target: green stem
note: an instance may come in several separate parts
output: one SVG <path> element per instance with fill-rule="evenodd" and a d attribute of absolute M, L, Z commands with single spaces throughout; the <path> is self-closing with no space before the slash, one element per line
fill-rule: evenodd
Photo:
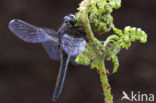
<path fill-rule="evenodd" d="M 77 15 L 79 18 L 79 19 L 83 25 L 85 31 L 88 37 L 89 41 L 96 43 L 100 46 L 98 47 L 102 47 L 103 49 L 102 43 L 101 45 L 100 41 L 95 38 L 91 28 L 88 16 L 88 12 L 87 9 L 89 5 L 91 5 L 89 1 L 90 0 L 85 0 L 81 2 L 80 6 L 80 10 Z M 97 69 L 99 70 L 100 77 L 102 84 L 103 91 L 105 96 L 105 102 L 108 103 L 113 103 L 113 96 L 111 94 L 111 90 L 110 86 L 108 82 L 107 73 L 106 75 L 106 70 L 104 62 L 104 57 L 100 55 L 100 53 L 98 49 L 94 50 L 96 51 L 96 56 L 99 58 L 97 58 L 99 62 L 99 64 L 97 65 L 99 65 Z M 100 0 L 95 1 L 97 2 Z M 105 50 L 104 48 L 103 50 Z"/>
<path fill-rule="evenodd" d="M 77 15 L 79 18 L 82 24 L 83 24 L 84 30 L 85 31 L 90 42 L 92 42 L 96 44 L 103 49 L 104 52 L 105 50 L 102 45 L 100 41 L 95 37 L 93 32 L 92 31 L 90 23 L 88 16 L 88 11 L 87 10 L 89 5 L 91 5 L 91 3 L 87 0 L 83 0 L 85 1 L 82 1 L 80 5 L 80 9 L 78 13 L 77 14 Z M 95 1 L 97 2 L 100 0 Z"/>
<path fill-rule="evenodd" d="M 105 65 L 103 60 L 100 60 L 99 63 L 99 69 L 98 67 L 99 71 L 100 77 L 103 89 L 105 97 L 105 102 L 108 103 L 113 103 L 113 96 L 111 94 L 111 90 L 110 86 L 108 82 L 108 77 L 107 77 Z"/>
<path fill-rule="evenodd" d="M 91 28 L 88 17 L 88 11 L 87 10 L 89 3 L 87 0 L 85 0 L 81 2 L 80 6 L 80 10 L 78 14 L 80 18 L 80 20 L 82 23 L 85 31 L 88 37 L 88 38 L 91 42 L 95 42 L 94 35 L 91 29 Z"/>

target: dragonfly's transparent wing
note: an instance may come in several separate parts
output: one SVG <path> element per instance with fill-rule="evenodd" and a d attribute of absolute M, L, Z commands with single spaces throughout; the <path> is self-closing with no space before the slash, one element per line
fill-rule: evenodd
<path fill-rule="evenodd" d="M 49 42 L 42 42 L 42 45 L 47 52 L 49 56 L 52 60 L 60 60 L 61 58 L 61 53 L 60 49 L 59 44 L 52 41 L 47 41 Z"/>
<path fill-rule="evenodd" d="M 73 38 L 73 37 L 66 34 L 64 34 L 64 36 L 62 38 L 62 45 L 63 49 L 66 53 L 72 55 L 70 56 L 75 56 L 79 54 L 84 51 L 84 50 L 86 47 L 86 42 L 84 38 Z"/>
<path fill-rule="evenodd" d="M 9 28 L 11 31 L 12 32 L 18 37 L 23 40 L 27 42 L 36 43 L 42 43 L 42 45 L 45 49 L 49 55 L 51 59 L 56 60 L 60 60 L 60 50 L 58 46 L 58 37 L 57 32 L 54 31 L 54 30 L 46 28 L 37 27 L 18 19 L 14 19 L 9 22 Z"/>
<path fill-rule="evenodd" d="M 47 41 L 51 41 L 58 42 L 57 33 L 53 30 L 50 29 L 37 27 L 23 21 L 18 19 L 14 19 L 10 21 L 8 26 L 11 32 L 12 32 L 18 37 L 23 40 L 27 42 L 36 43 L 44 42 Z"/>

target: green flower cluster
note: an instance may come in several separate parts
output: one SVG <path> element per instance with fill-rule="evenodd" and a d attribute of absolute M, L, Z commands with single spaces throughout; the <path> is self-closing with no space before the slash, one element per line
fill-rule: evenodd
<path fill-rule="evenodd" d="M 118 46 L 120 44 L 121 47 L 127 49 L 131 46 L 131 42 L 134 42 L 138 40 L 142 43 L 145 43 L 147 40 L 147 34 L 142 30 L 140 29 L 142 28 L 139 28 L 127 26 L 127 27 L 124 28 L 124 31 L 121 30 L 114 27 L 113 26 L 113 30 L 114 30 L 116 34 L 117 34 L 119 35 L 115 38 L 119 38 L 120 37 L 119 41 L 118 42 Z"/>
<path fill-rule="evenodd" d="M 111 7 L 108 3 L 104 2 L 103 1 L 103 0 L 100 1 L 102 2 L 98 2 L 93 5 L 90 6 L 88 10 L 89 14 L 90 12 L 89 18 L 92 29 L 96 32 L 100 34 L 103 34 L 110 31 L 112 27 L 113 22 L 113 18 L 110 13 L 112 12 L 112 8 Z"/>
<path fill-rule="evenodd" d="M 147 40 L 147 35 L 144 31 L 139 28 L 138 28 L 127 26 L 123 31 L 114 27 L 113 28 L 114 32 L 118 35 L 110 35 L 106 40 L 104 44 L 104 48 L 107 48 L 109 44 L 109 47 L 105 54 L 110 56 L 107 59 L 109 62 L 111 59 L 114 65 L 113 73 L 117 72 L 118 66 L 119 68 L 119 63 L 117 55 L 120 51 L 121 47 L 122 48 L 128 49 L 131 45 L 131 43 L 137 41 L 138 39 L 141 43 L 145 43 Z"/>
<path fill-rule="evenodd" d="M 90 13 L 89 17 L 90 23 L 92 27 L 92 29 L 96 32 L 100 34 L 103 34 L 110 31 L 112 27 L 113 23 L 113 18 L 111 14 L 113 10 L 112 8 L 116 9 L 120 7 L 121 5 L 121 0 L 100 0 L 95 3 L 92 3 L 93 4 L 88 7 L 88 12 Z M 94 1 L 92 0 L 91 0 L 91 2 Z"/>

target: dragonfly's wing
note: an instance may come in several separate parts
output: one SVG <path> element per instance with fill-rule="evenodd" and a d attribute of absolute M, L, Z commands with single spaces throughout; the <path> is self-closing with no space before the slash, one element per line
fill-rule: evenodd
<path fill-rule="evenodd" d="M 14 19 L 10 21 L 8 26 L 9 26 L 10 31 L 12 32 L 18 37 L 23 40 L 27 42 L 36 43 L 42 43 L 42 45 L 45 49 L 49 55 L 51 59 L 56 60 L 60 60 L 60 50 L 58 46 L 59 45 L 58 42 L 58 37 L 57 32 L 54 31 L 54 30 L 46 28 L 37 27 L 18 19 Z"/>
<path fill-rule="evenodd" d="M 61 58 L 61 54 L 59 44 L 52 41 L 47 41 L 49 42 L 42 42 L 42 45 L 47 52 L 49 56 L 52 60 L 60 60 Z"/>
<path fill-rule="evenodd" d="M 61 58 L 61 62 L 59 72 L 56 83 L 56 86 L 54 91 L 52 100 L 55 101 L 57 100 L 62 90 L 62 89 L 64 82 L 66 76 L 67 68 L 70 58 L 70 53 L 69 55 L 67 54 L 63 51 L 62 51 L 61 55 L 62 54 Z"/>
<path fill-rule="evenodd" d="M 75 56 L 79 54 L 84 51 L 84 50 L 86 47 L 86 42 L 84 38 L 73 38 L 72 36 L 65 34 L 64 34 L 62 38 L 62 45 L 63 49 L 66 53 L 72 55 L 70 56 Z"/>
<path fill-rule="evenodd" d="M 18 37 L 23 40 L 27 42 L 36 43 L 44 42 L 49 41 L 59 42 L 58 41 L 57 33 L 53 30 L 50 29 L 37 27 L 23 21 L 18 19 L 14 19 L 10 21 L 8 26 L 11 32 L 12 32 Z"/>

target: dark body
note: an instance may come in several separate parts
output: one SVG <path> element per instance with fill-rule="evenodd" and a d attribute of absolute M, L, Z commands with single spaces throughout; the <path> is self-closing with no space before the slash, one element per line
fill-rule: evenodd
<path fill-rule="evenodd" d="M 69 61 L 74 62 L 75 57 L 85 49 L 86 43 L 85 39 L 84 38 L 85 33 L 79 29 L 79 27 L 73 25 L 77 22 L 76 21 L 75 16 L 71 14 L 64 17 L 64 21 L 63 23 L 57 32 L 51 29 L 34 26 L 30 24 L 18 19 L 14 19 L 9 22 L 9 28 L 11 32 L 12 32 L 18 37 L 26 42 L 35 43 L 41 43 L 47 52 L 49 56 L 52 60 L 61 60 L 59 72 L 57 80 L 56 85 L 53 96 L 53 101 L 56 101 L 59 96 L 61 92 L 66 74 L 68 63 Z"/>

